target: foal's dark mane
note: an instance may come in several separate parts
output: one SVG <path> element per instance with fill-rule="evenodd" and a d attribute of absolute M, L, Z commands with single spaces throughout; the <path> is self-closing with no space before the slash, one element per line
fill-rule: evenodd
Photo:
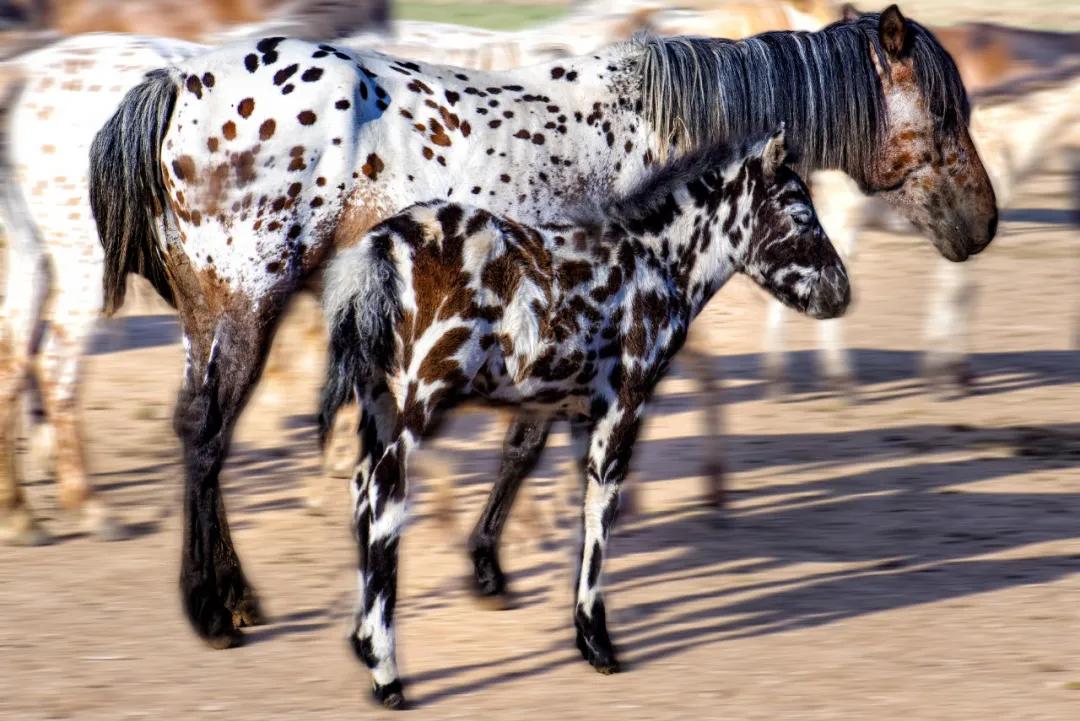
<path fill-rule="evenodd" d="M 749 137 L 786 123 L 790 144 L 802 149 L 806 167 L 834 167 L 846 170 L 859 182 L 866 177 L 886 131 L 884 97 L 871 54 L 885 67 L 889 61 L 879 39 L 879 13 L 867 13 L 852 21 L 838 21 L 817 32 L 768 32 L 737 41 L 696 37 L 660 38 L 643 34 L 632 41 L 641 47 L 639 67 L 644 115 L 661 138 L 670 138 L 675 151 L 685 152 L 711 142 Z M 969 103 L 953 59 L 925 27 L 908 20 L 907 49 L 913 60 L 917 83 L 937 124 L 938 133 L 950 133 L 969 118 Z"/>
<path fill-rule="evenodd" d="M 725 143 L 712 143 L 692 150 L 663 164 L 647 175 L 637 184 L 621 195 L 608 201 L 600 210 L 601 221 L 628 224 L 646 217 L 668 202 L 675 189 L 693 180 L 703 178 L 710 173 L 719 173 L 731 164 L 742 161 L 759 149 L 772 136 L 771 132 L 739 144 Z"/>

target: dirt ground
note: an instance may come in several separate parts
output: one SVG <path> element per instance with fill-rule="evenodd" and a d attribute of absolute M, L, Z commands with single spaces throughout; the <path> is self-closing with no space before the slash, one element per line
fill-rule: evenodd
<path fill-rule="evenodd" d="M 760 293 L 741 280 L 722 291 L 703 318 L 716 340 L 715 371 L 724 378 L 732 507 L 723 517 L 700 507 L 699 452 L 712 442 L 700 426 L 696 387 L 678 368 L 659 393 L 636 456 L 634 477 L 640 509 L 616 529 L 607 579 L 610 626 L 628 670 L 612 678 L 594 674 L 574 650 L 570 606 L 577 512 L 564 474 L 566 433 L 557 435 L 526 491 L 542 532 L 515 517 L 504 554 L 517 602 L 513 610 L 489 611 L 467 592 L 464 541 L 494 472 L 501 427 L 495 417 L 464 415 L 436 445 L 453 464 L 457 513 L 449 525 L 432 516 L 432 479 L 414 479 L 412 523 L 404 540 L 399 618 L 400 658 L 415 718 L 511 718 L 890 719 L 1076 719 L 1080 707 L 1080 355 L 1070 346 L 1078 318 L 1080 266 L 1062 172 L 1047 172 L 1029 183 L 989 251 L 974 261 L 982 287 L 972 342 L 978 383 L 971 396 L 947 401 L 925 393 L 916 374 L 923 310 L 935 253 L 927 242 L 911 235 L 870 233 L 852 265 L 857 300 L 848 325 L 860 377 L 857 400 L 850 404 L 818 392 L 813 381 L 813 321 L 793 325 L 795 393 L 784 401 L 767 400 L 759 371 L 764 304 Z M 250 406 L 224 477 L 234 539 L 273 621 L 248 633 L 246 646 L 224 652 L 206 649 L 187 628 L 177 601 L 180 467 L 168 417 L 182 362 L 175 323 L 168 315 L 135 314 L 118 321 L 90 359 L 85 403 L 94 484 L 132 531 L 130 540 L 108 544 L 79 535 L 77 522 L 56 510 L 55 487 L 38 468 L 29 492 L 59 542 L 42 548 L 0 548 L 0 718 L 337 719 L 385 714 L 368 701 L 368 675 L 345 646 L 354 582 L 345 481 L 321 479 L 312 426 L 315 373 L 298 385 L 269 387 Z M 314 517 L 303 509 L 304 489 L 312 483 L 326 491 L 327 515 Z"/>

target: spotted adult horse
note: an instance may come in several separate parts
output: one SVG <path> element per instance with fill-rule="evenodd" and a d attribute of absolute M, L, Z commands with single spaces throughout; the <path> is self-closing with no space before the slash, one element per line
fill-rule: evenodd
<path fill-rule="evenodd" d="M 782 131 L 743 150 L 723 146 L 691 152 L 607 207 L 596 222 L 528 227 L 476 207 L 445 200 L 416 204 L 377 226 L 332 263 L 326 277 L 325 303 L 332 331 L 322 417 L 327 420 L 355 392 L 361 401 L 363 449 L 354 480 L 354 517 L 360 548 L 360 602 L 352 638 L 358 655 L 372 670 L 375 697 L 389 707 L 401 706 L 404 696 L 396 665 L 394 623 L 398 545 L 406 514 L 406 458 L 454 401 L 473 397 L 516 406 L 537 417 L 569 419 L 584 483 L 583 533 L 574 610 L 578 649 L 601 674 L 619 670 L 600 587 L 604 551 L 646 403 L 684 341 L 692 319 L 735 272 L 744 273 L 784 303 L 816 318 L 832 318 L 844 312 L 851 297 L 846 269 L 815 216 L 806 185 L 783 163 L 786 153 Z"/>
<path fill-rule="evenodd" d="M 966 129 L 966 94 L 950 59 L 928 32 L 894 8 L 814 33 L 770 33 L 737 42 L 692 38 L 637 38 L 584 56 L 509 72 L 476 72 L 276 38 L 230 46 L 153 73 L 129 93 L 98 135 L 91 150 L 91 203 L 106 252 L 105 306 L 112 311 L 122 303 L 126 273 L 142 273 L 178 308 L 188 359 L 174 419 L 186 463 L 181 590 L 184 607 L 196 631 L 215 647 L 239 642 L 241 626 L 258 620 L 258 605 L 231 542 L 218 480 L 235 422 L 256 382 L 283 305 L 336 247 L 346 245 L 403 206 L 430 198 L 465 199 L 531 223 L 548 221 L 568 201 L 600 203 L 638 183 L 653 164 L 709 143 L 744 138 L 786 122 L 792 144 L 803 149 L 799 169 L 837 167 L 853 175 L 867 192 L 879 192 L 928 233 L 943 255 L 958 261 L 982 250 L 993 237 L 997 218 L 992 190 Z M 547 424 L 523 417 L 509 432 L 515 448 L 499 477 L 502 489 L 519 483 L 544 443 Z M 485 593 L 502 591 L 495 552 L 498 522 L 484 526 L 477 557 Z"/>

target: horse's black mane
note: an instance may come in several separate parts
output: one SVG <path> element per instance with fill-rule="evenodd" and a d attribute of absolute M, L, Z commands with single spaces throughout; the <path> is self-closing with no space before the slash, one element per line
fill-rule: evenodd
<path fill-rule="evenodd" d="M 838 21 L 817 32 L 769 32 L 741 40 L 720 40 L 708 38 L 639 36 L 635 41 L 642 47 L 640 66 L 644 111 L 653 128 L 682 152 L 719 140 L 752 137 L 785 123 L 791 145 L 801 148 L 808 166 L 845 168 L 857 181 L 866 178 L 886 129 L 885 97 L 873 63 L 889 64 L 878 34 L 880 14 L 869 12 L 852 21 Z M 928 30 L 916 22 L 908 20 L 907 49 L 914 63 L 916 80 L 941 133 L 950 133 L 967 120 L 970 111 L 967 95 L 953 60 Z"/>

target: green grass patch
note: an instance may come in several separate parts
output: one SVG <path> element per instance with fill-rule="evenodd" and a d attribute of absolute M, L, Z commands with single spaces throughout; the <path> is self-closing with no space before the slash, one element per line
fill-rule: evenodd
<path fill-rule="evenodd" d="M 450 3 L 410 0 L 404 0 L 394 5 L 395 18 L 406 20 L 418 20 L 466 25 L 496 30 L 517 30 L 528 26 L 553 20 L 566 13 L 566 6 L 557 3 L 539 4 L 528 4 Z"/>

